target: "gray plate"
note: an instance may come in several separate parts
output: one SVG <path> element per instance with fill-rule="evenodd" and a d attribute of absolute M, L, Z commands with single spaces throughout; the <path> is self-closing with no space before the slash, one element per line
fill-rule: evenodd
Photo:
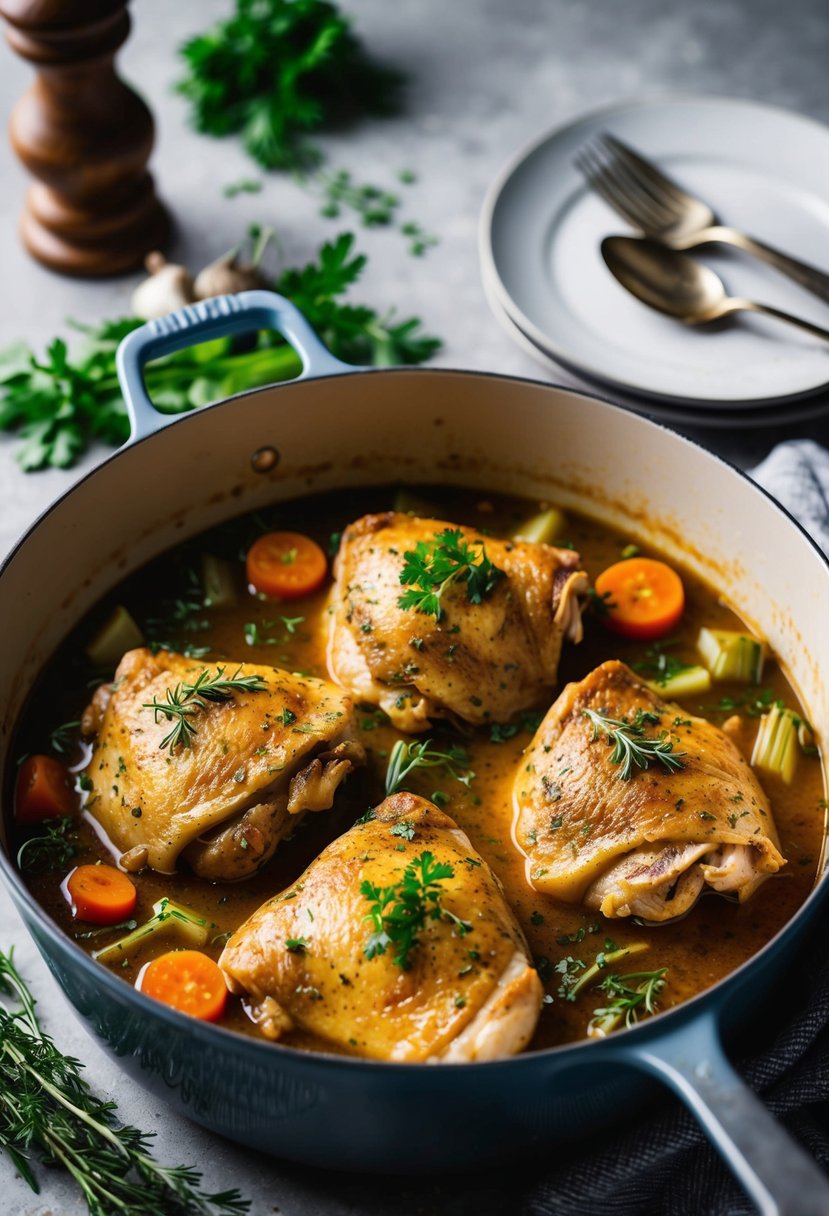
<path fill-rule="evenodd" d="M 826 396 L 795 399 L 769 406 L 758 406 L 750 410 L 723 405 L 713 409 L 710 404 L 704 409 L 678 405 L 675 401 L 667 404 L 651 399 L 631 397 L 614 389 L 611 397 L 617 404 L 663 422 L 728 430 L 786 425 L 811 420 L 829 411 L 829 400 Z M 513 341 L 548 371 L 557 373 L 563 365 L 533 341 L 503 309 L 490 285 L 484 281 L 485 295 L 496 319 Z M 584 379 L 589 379 L 587 373 L 581 373 Z"/>
<path fill-rule="evenodd" d="M 823 268 L 829 267 L 829 130 L 813 120 L 779 109 L 746 101 L 690 98 L 653 100 L 611 108 L 549 133 L 517 155 L 500 173 L 485 199 L 480 226 L 480 252 L 486 285 L 501 308 L 536 346 L 563 364 L 625 391 L 708 410 L 728 405 L 734 410 L 812 395 L 829 384 L 829 345 L 771 320 L 746 316 L 718 329 L 690 330 L 640 304 L 615 281 L 601 259 L 599 245 L 604 235 L 630 230 L 603 201 L 589 191 L 573 164 L 575 151 L 600 131 L 610 131 L 654 159 L 690 191 L 706 199 L 722 219 Z M 826 325 L 829 321 L 829 307 L 777 273 L 740 253 L 707 249 L 698 255 L 718 270 L 732 294 L 753 297 Z"/>

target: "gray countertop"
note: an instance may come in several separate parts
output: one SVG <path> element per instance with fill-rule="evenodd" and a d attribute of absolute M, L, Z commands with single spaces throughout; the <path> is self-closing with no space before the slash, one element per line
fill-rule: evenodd
<path fill-rule="evenodd" d="M 410 216 L 441 237 L 441 245 L 421 260 L 409 257 L 402 237 L 390 231 L 354 228 L 371 261 L 353 298 L 421 317 L 427 330 L 445 339 L 440 365 L 490 370 L 573 384 L 573 376 L 547 372 L 511 343 L 486 306 L 480 282 L 476 242 L 478 212 L 486 187 L 503 162 L 528 139 L 587 110 L 636 97 L 672 92 L 754 98 L 783 105 L 829 123 L 826 64 L 829 47 L 829 14 L 822 0 L 698 0 L 680 5 L 674 0 L 474 0 L 452 4 L 443 0 L 354 0 L 350 5 L 358 31 L 379 57 L 400 66 L 410 79 L 404 116 L 366 124 L 325 144 L 331 166 L 349 168 L 360 181 L 390 180 L 403 167 L 414 169 L 418 181 L 405 191 Z M 94 1088 L 117 1099 L 122 1119 L 157 1132 L 160 1157 L 199 1165 L 211 1190 L 237 1184 L 252 1200 L 254 1216 L 277 1212 L 293 1216 L 366 1216 L 442 1212 L 482 1214 L 512 1212 L 507 1179 L 468 1178 L 417 1183 L 338 1176 L 270 1161 L 206 1134 L 130 1084 L 71 1016 L 4 893 L 0 892 L 0 947 L 15 947 L 17 963 L 37 994 L 43 1019 L 63 1049 L 84 1059 Z M 279 231 L 287 264 L 299 264 L 349 222 L 324 220 L 313 200 L 289 179 L 270 174 L 262 194 L 223 199 L 223 185 L 257 172 L 233 140 L 214 141 L 194 135 L 187 127 L 184 103 L 169 88 L 179 72 L 175 48 L 229 9 L 228 0 L 143 0 L 133 5 L 134 31 L 119 60 L 125 77 L 138 85 L 156 114 L 159 142 L 152 162 L 161 193 L 179 223 L 173 254 L 195 268 L 232 246 L 252 220 L 272 223 Z M 15 221 L 26 179 L 4 142 L 0 150 L 0 280 L 5 286 L 0 315 L 0 346 L 22 338 L 37 347 L 66 330 L 67 316 L 90 323 L 128 313 L 132 279 L 90 284 L 56 277 L 31 262 L 16 242 Z M 22 475 L 12 459 L 14 441 L 0 436 L 0 559 L 43 508 L 104 454 L 94 451 L 73 471 Z M 0 1184 L 6 1216 L 79 1216 L 86 1209 L 61 1175 L 41 1170 L 43 1194 L 35 1197 L 0 1157 Z M 794 434 L 829 440 L 829 417 L 797 427 L 754 431 L 688 431 L 700 441 L 743 466 L 753 465 L 780 439 Z M 4 115 L 27 85 L 31 72 L 6 49 L 0 49 L 0 107 Z"/>

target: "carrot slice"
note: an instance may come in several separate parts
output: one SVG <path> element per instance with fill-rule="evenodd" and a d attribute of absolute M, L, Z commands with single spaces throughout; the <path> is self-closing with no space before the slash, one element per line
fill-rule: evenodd
<path fill-rule="evenodd" d="M 101 925 L 117 924 L 133 912 L 137 899 L 136 888 L 126 874 L 109 865 L 86 864 L 76 867 L 69 875 L 65 885 L 66 891 L 71 902 L 74 916 L 78 919 Z"/>
<path fill-rule="evenodd" d="M 227 997 L 227 989 L 223 975 L 217 964 L 205 954 L 195 950 L 179 950 L 165 953 L 148 964 L 142 971 L 138 986 L 143 993 L 180 1011 L 202 1020 L 217 1021 L 223 1014 Z"/>
<path fill-rule="evenodd" d="M 19 824 L 32 824 L 48 819 L 75 813 L 78 808 L 78 798 L 73 788 L 71 775 L 65 765 L 50 756 L 38 754 L 30 756 L 21 764 L 18 774 L 15 801 L 15 818 Z"/>
<path fill-rule="evenodd" d="M 295 532 L 280 531 L 265 534 L 257 539 L 248 551 L 246 559 L 247 580 L 257 591 L 276 598 L 289 599 L 303 597 L 318 589 L 324 581 L 327 573 L 327 559 L 322 549 L 309 537 Z"/>
<path fill-rule="evenodd" d="M 602 572 L 595 581 L 595 591 L 606 606 L 601 620 L 611 630 L 629 638 L 641 640 L 653 640 L 665 635 L 675 628 L 683 613 L 685 602 L 684 588 L 679 576 L 672 567 L 661 561 L 645 557 L 635 557 L 615 563 Z"/>

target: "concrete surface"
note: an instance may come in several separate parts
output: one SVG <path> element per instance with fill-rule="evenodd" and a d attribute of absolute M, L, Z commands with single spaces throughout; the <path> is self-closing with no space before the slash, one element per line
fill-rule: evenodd
<path fill-rule="evenodd" d="M 484 302 L 475 249 L 478 211 L 487 183 L 513 150 L 541 131 L 601 105 L 665 91 L 739 96 L 779 103 L 829 123 L 826 64 L 829 47 L 829 13 L 823 0 L 736 0 L 624 0 L 473 0 L 452 4 L 442 0 L 354 0 L 349 6 L 359 32 L 377 55 L 400 66 L 409 76 L 407 114 L 395 120 L 371 123 L 325 142 L 331 167 L 348 167 L 360 181 L 391 181 L 396 170 L 411 167 L 419 180 L 405 191 L 408 215 L 441 236 L 441 245 L 422 260 L 410 258 L 399 234 L 354 229 L 371 262 L 353 298 L 423 317 L 426 328 L 446 341 L 439 364 L 544 377 L 545 373 L 504 335 Z M 35 989 L 44 1021 L 64 1049 L 83 1058 L 95 1088 L 116 1098 L 123 1118 L 158 1133 L 158 1155 L 199 1165 L 211 1190 L 237 1184 L 252 1200 L 254 1216 L 358 1216 L 514 1213 L 519 1205 L 507 1176 L 410 1183 L 344 1177 L 273 1162 L 237 1149 L 170 1113 L 126 1082 L 72 1018 L 4 894 L 0 892 L 0 947 L 15 947 L 19 967 Z M 120 59 L 123 74 L 140 88 L 157 115 L 158 145 L 153 162 L 161 193 L 179 220 L 175 254 L 195 268 L 234 244 L 251 220 L 273 223 L 279 231 L 287 264 L 297 264 L 352 220 L 330 221 L 319 217 L 315 203 L 290 179 L 269 175 L 263 193 L 225 200 L 221 187 L 242 177 L 260 176 L 235 141 L 198 138 L 187 126 L 184 102 L 170 91 L 179 71 L 175 47 L 228 10 L 230 0 L 143 0 L 133 6 L 134 32 Z M 132 279 L 89 284 L 58 278 L 31 262 L 16 242 L 15 219 L 26 180 L 4 143 L 0 148 L 0 346 L 22 338 L 38 347 L 65 330 L 67 316 L 90 322 L 127 313 Z M 92 453 L 77 470 L 24 476 L 12 460 L 13 441 L 0 436 L 0 558 L 45 505 L 102 455 Z M 43 1193 L 36 1198 L 0 1157 L 0 1209 L 8 1216 L 79 1216 L 85 1209 L 62 1176 L 41 1170 Z M 827 418 L 790 431 L 694 432 L 705 443 L 743 465 L 755 464 L 786 433 L 829 439 Z M 0 111 L 5 115 L 30 78 L 29 69 L 3 47 L 0 51 Z M 574 383 L 565 373 L 548 378 Z"/>

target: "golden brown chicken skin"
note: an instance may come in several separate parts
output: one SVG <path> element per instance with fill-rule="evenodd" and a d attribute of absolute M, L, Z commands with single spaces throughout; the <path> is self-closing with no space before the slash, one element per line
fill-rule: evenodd
<path fill-rule="evenodd" d="M 335 583 L 332 591 L 329 666 L 331 677 L 360 700 L 381 706 L 399 729 L 416 732 L 427 729 L 433 717 L 453 716 L 474 724 L 503 721 L 532 705 L 554 685 L 563 638 L 581 640 L 581 596 L 588 584 L 577 553 L 543 544 L 500 540 L 454 524 L 392 512 L 360 518 L 344 531 L 335 567 Z M 482 551 L 503 575 L 479 603 L 471 602 L 464 581 L 458 581 L 441 596 L 441 618 L 399 605 L 404 588 L 400 578 L 407 556 L 420 541 L 432 545 L 445 530 L 457 531 L 478 556 Z"/>
<path fill-rule="evenodd" d="M 364 758 L 363 748 L 352 740 L 353 710 L 350 699 L 331 683 L 273 668 L 245 663 L 208 664 L 166 651 L 153 655 L 147 648 L 125 653 L 112 684 L 101 685 L 83 716 L 83 732 L 96 738 L 86 772 L 90 789 L 86 807 L 122 855 L 122 863 L 130 870 L 147 866 L 164 873 L 173 872 L 181 856 L 202 878 L 237 881 L 256 871 L 271 857 L 279 842 L 307 811 L 330 809 L 340 783 Z M 161 744 L 176 722 L 146 707 L 207 674 L 208 679 L 223 671 L 225 677 L 242 677 L 259 690 L 232 690 L 224 701 L 208 701 L 190 719 L 196 731 L 187 745 Z"/>
<path fill-rule="evenodd" d="M 485 1060 L 514 1054 L 529 1042 L 539 1015 L 543 992 L 520 929 L 504 899 L 501 885 L 451 818 L 428 801 L 406 792 L 386 798 L 370 821 L 357 824 L 323 851 L 293 886 L 265 903 L 229 940 L 219 960 L 230 990 L 245 997 L 252 1016 L 266 1035 L 275 1040 L 295 1028 L 349 1054 L 399 1062 Z M 377 927 L 370 915 L 373 902 L 364 883 L 380 891 L 400 885 L 409 869 L 420 878 L 436 864 L 452 872 L 432 884 L 439 900 L 423 902 L 427 913 L 403 959 L 396 959 L 397 944 L 389 941 L 383 953 L 371 947 Z"/>
<path fill-rule="evenodd" d="M 536 889 L 567 902 L 582 902 L 609 917 L 637 916 L 648 921 L 667 921 L 689 910 L 705 887 L 747 900 L 767 877 L 784 865 L 769 802 L 747 761 L 721 729 L 656 696 L 623 662 L 605 661 L 582 681 L 567 685 L 547 714 L 524 757 L 514 785 L 515 840 L 527 858 L 527 878 Z M 623 779 L 624 763 L 613 763 L 613 743 L 586 711 L 640 725 L 641 738 L 656 740 L 663 736 L 676 763 L 669 772 L 654 755 L 644 770 L 632 765 L 630 779 Z"/>

